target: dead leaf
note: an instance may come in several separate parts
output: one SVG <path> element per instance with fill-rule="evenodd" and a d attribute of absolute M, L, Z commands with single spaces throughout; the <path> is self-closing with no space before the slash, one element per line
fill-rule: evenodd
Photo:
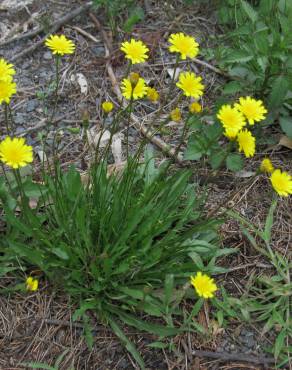
<path fill-rule="evenodd" d="M 71 75 L 71 82 L 75 83 L 76 81 L 80 87 L 81 94 L 87 95 L 88 91 L 88 83 L 85 77 L 82 73 L 78 73 Z"/>
<path fill-rule="evenodd" d="M 176 72 L 174 68 L 167 68 L 167 72 L 171 79 L 173 78 L 174 72 L 175 71 L 174 81 L 175 80 L 177 80 L 179 75 L 182 70 L 181 68 L 178 68 L 177 67 Z"/>
<path fill-rule="evenodd" d="M 280 138 L 279 145 L 281 145 L 292 150 L 292 139 L 287 137 L 288 136 L 283 136 Z"/>
<path fill-rule="evenodd" d="M 111 134 L 108 130 L 102 131 L 98 131 L 97 127 L 93 127 L 88 130 L 87 131 L 87 137 L 89 145 L 95 148 L 96 149 L 98 145 L 101 148 L 105 147 L 109 141 L 110 139 Z"/>
<path fill-rule="evenodd" d="M 124 136 L 123 134 L 119 133 L 113 135 L 111 147 L 112 153 L 114 158 L 115 164 L 120 164 L 122 161 L 122 140 Z"/>
<path fill-rule="evenodd" d="M 236 177 L 243 178 L 248 178 L 254 176 L 256 173 L 252 171 L 241 170 L 241 171 L 236 172 L 235 175 Z"/>

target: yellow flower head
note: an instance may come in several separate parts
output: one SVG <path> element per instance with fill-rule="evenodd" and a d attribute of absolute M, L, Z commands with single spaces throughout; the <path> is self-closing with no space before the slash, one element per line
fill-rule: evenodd
<path fill-rule="evenodd" d="M 199 45 L 195 40 L 193 37 L 186 35 L 182 33 L 178 33 L 174 34 L 171 34 L 168 40 L 171 45 L 169 47 L 169 51 L 172 52 L 177 52 L 181 54 L 181 59 L 185 60 L 187 57 L 192 58 L 196 57 L 199 51 Z"/>
<path fill-rule="evenodd" d="M 270 177 L 270 180 L 274 189 L 280 196 L 284 196 L 286 197 L 290 194 L 292 194 L 292 176 L 288 173 L 283 171 L 282 173 L 280 169 L 276 169 L 272 174 Z"/>
<path fill-rule="evenodd" d="M 112 111 L 114 106 L 113 107 L 113 103 L 109 101 L 104 101 L 102 104 L 102 108 L 105 113 L 108 113 Z"/>
<path fill-rule="evenodd" d="M 4 103 L 3 102 L 3 101 L 7 104 L 9 104 L 11 99 L 12 95 L 16 93 L 16 83 L 13 82 L 11 77 L 6 77 L 8 78 L 4 80 L 0 80 L 0 104 Z"/>
<path fill-rule="evenodd" d="M 214 292 L 218 289 L 215 282 L 214 283 L 214 279 L 205 274 L 202 274 L 202 272 L 197 272 L 196 276 L 191 276 L 191 283 L 200 297 L 206 298 L 210 298 L 214 297 Z"/>
<path fill-rule="evenodd" d="M 198 102 L 193 102 L 189 105 L 189 109 L 190 113 L 195 114 L 195 113 L 199 113 L 203 110 L 202 109 L 201 103 L 200 105 Z"/>
<path fill-rule="evenodd" d="M 155 102 L 157 102 L 158 101 L 160 96 L 159 95 L 159 94 L 155 88 L 149 87 L 147 89 L 147 97 L 150 101 Z"/>
<path fill-rule="evenodd" d="M 31 278 L 33 277 L 28 277 L 26 280 L 26 289 L 29 291 L 36 291 L 38 288 L 38 280 L 36 279 Z"/>
<path fill-rule="evenodd" d="M 7 78 L 10 82 L 12 77 L 15 73 L 15 72 L 13 64 L 7 63 L 2 57 L 0 60 L 0 80 L 3 81 L 7 81 Z"/>
<path fill-rule="evenodd" d="M 143 78 L 139 78 L 137 84 L 133 87 L 129 78 L 124 78 L 121 85 L 122 94 L 125 98 L 129 100 L 132 98 L 135 100 L 142 98 L 146 95 L 147 95 L 147 88 L 145 80 Z"/>
<path fill-rule="evenodd" d="M 274 171 L 274 167 L 270 159 L 266 158 L 264 158 L 261 163 L 260 167 L 260 171 L 262 172 L 271 173 Z"/>
<path fill-rule="evenodd" d="M 61 55 L 62 56 L 67 54 L 71 54 L 73 53 L 75 49 L 75 45 L 71 40 L 67 39 L 65 35 L 51 35 L 46 39 L 45 44 L 51 50 L 53 54 Z"/>
<path fill-rule="evenodd" d="M 183 90 L 185 96 L 189 97 L 189 96 L 194 98 L 197 99 L 201 96 L 203 95 L 204 86 L 201 82 L 202 78 L 200 77 L 196 77 L 196 75 L 192 72 L 181 72 L 179 76 L 179 80 L 176 85 L 178 87 Z"/>
<path fill-rule="evenodd" d="M 32 147 L 25 144 L 25 138 L 14 138 L 6 137 L 0 144 L 0 160 L 7 165 L 15 169 L 26 166 L 29 163 L 33 161 Z"/>
<path fill-rule="evenodd" d="M 176 108 L 175 109 L 171 111 L 170 116 L 173 121 L 177 122 L 181 121 L 182 118 L 181 111 L 178 107 Z"/>
<path fill-rule="evenodd" d="M 228 138 L 233 139 L 237 136 L 238 132 L 245 126 L 246 122 L 244 117 L 242 113 L 237 110 L 230 105 L 223 105 L 217 115 L 217 117 L 220 121 L 225 129 L 225 133 L 224 133 Z"/>
<path fill-rule="evenodd" d="M 120 50 L 122 50 L 125 54 L 126 58 L 131 60 L 132 64 L 142 63 L 149 58 L 148 57 L 147 53 L 149 50 L 147 47 L 143 42 L 139 40 L 131 39 L 129 43 L 128 41 L 122 43 L 121 46 Z"/>
<path fill-rule="evenodd" d="M 251 132 L 246 129 L 244 129 L 240 131 L 237 136 L 237 140 L 239 145 L 239 151 L 242 152 L 242 150 L 247 158 L 254 156 L 255 152 L 256 142 L 255 138 L 252 134 Z"/>
<path fill-rule="evenodd" d="M 248 96 L 246 97 L 240 97 L 239 99 L 239 103 L 235 104 L 235 108 L 242 112 L 248 121 L 250 125 L 254 125 L 255 122 L 258 122 L 265 119 L 265 115 L 267 112 L 266 108 L 263 106 L 263 102 L 261 100 L 257 100 Z"/>

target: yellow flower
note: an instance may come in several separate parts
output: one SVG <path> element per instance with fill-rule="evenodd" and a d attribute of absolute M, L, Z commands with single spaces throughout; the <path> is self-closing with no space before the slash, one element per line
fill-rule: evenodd
<path fill-rule="evenodd" d="M 242 113 L 237 110 L 230 105 L 223 105 L 217 115 L 217 117 L 220 121 L 225 129 L 225 133 L 224 133 L 228 138 L 233 139 L 237 136 L 238 132 L 245 126 L 246 122 L 244 117 Z"/>
<path fill-rule="evenodd" d="M 142 98 L 147 94 L 147 88 L 145 80 L 143 78 L 139 78 L 137 84 L 133 87 L 131 83 L 130 79 L 126 78 L 122 81 L 121 87 L 122 93 L 125 98 L 129 100 L 131 99 L 131 97 L 135 100 Z"/>
<path fill-rule="evenodd" d="M 36 291 L 38 288 L 38 280 L 36 279 L 31 278 L 33 277 L 28 277 L 26 280 L 26 289 L 29 291 Z"/>
<path fill-rule="evenodd" d="M 251 132 L 246 129 L 244 129 L 240 131 L 237 136 L 237 140 L 239 145 L 239 151 L 242 152 L 242 150 L 247 158 L 254 156 L 255 152 L 256 142 L 255 138 L 251 133 Z"/>
<path fill-rule="evenodd" d="M 12 77 L 15 73 L 15 71 L 13 67 L 13 64 L 7 63 L 2 57 L 0 60 L 0 80 L 3 81 L 7 81 L 7 78 L 10 82 Z"/>
<path fill-rule="evenodd" d="M 46 40 L 45 45 L 51 50 L 53 54 L 61 55 L 62 56 L 66 54 L 71 54 L 73 53 L 75 49 L 75 45 L 71 40 L 67 39 L 65 35 L 50 35 Z"/>
<path fill-rule="evenodd" d="M 104 101 L 102 104 L 102 108 L 105 113 L 108 113 L 112 111 L 114 106 L 113 107 L 113 103 L 109 101 Z"/>
<path fill-rule="evenodd" d="M 202 111 L 202 107 L 201 104 L 200 104 L 197 102 L 192 102 L 189 106 L 189 110 L 192 114 L 199 113 Z"/>
<path fill-rule="evenodd" d="M 196 75 L 192 72 L 181 72 L 179 76 L 179 82 L 175 85 L 184 91 L 184 95 L 188 97 L 190 96 L 196 99 L 203 95 L 204 86 L 201 82 L 202 78 L 200 77 L 196 77 Z"/>
<path fill-rule="evenodd" d="M 185 60 L 187 57 L 192 58 L 196 57 L 199 51 L 199 45 L 195 40 L 193 37 L 186 35 L 182 33 L 178 33 L 174 34 L 171 34 L 168 40 L 171 45 L 169 47 L 169 51 L 172 52 L 177 52 L 181 54 L 181 59 Z"/>
<path fill-rule="evenodd" d="M 285 196 L 285 197 L 292 193 L 292 176 L 288 174 L 289 173 L 283 171 L 282 173 L 280 169 L 276 169 L 272 174 L 270 177 L 270 180 L 275 191 L 281 196 Z"/>
<path fill-rule="evenodd" d="M 170 116 L 173 121 L 177 122 L 181 121 L 182 116 L 181 114 L 181 110 L 179 108 L 175 108 L 175 109 L 171 111 Z"/>
<path fill-rule="evenodd" d="M 239 103 L 235 104 L 235 108 L 242 112 L 248 121 L 250 125 L 254 125 L 255 122 L 258 122 L 265 119 L 265 115 L 267 112 L 266 108 L 263 106 L 263 102 L 261 100 L 257 100 L 248 96 L 246 97 L 240 97 L 239 99 Z"/>
<path fill-rule="evenodd" d="M 260 171 L 263 172 L 272 173 L 274 171 L 274 167 L 270 159 L 266 158 L 264 158 L 261 163 L 260 167 Z"/>
<path fill-rule="evenodd" d="M 13 82 L 11 76 L 9 79 L 8 76 L 6 80 L 0 80 L 0 104 L 4 103 L 3 102 L 3 101 L 7 104 L 9 104 L 11 99 L 12 95 L 16 93 L 16 83 Z"/>
<path fill-rule="evenodd" d="M 132 64 L 143 63 L 148 57 L 147 53 L 149 50 L 145 44 L 141 41 L 139 40 L 131 39 L 129 43 L 128 41 L 122 43 L 121 46 L 120 50 L 122 50 L 125 54 L 126 58 L 131 60 Z"/>
<path fill-rule="evenodd" d="M 205 274 L 202 274 L 202 272 L 197 272 L 196 276 L 191 276 L 191 283 L 200 297 L 206 298 L 210 298 L 214 297 L 214 292 L 218 289 L 215 282 L 214 283 L 214 279 Z"/>
<path fill-rule="evenodd" d="M 0 159 L 2 162 L 15 169 L 26 166 L 29 163 L 33 161 L 32 147 L 25 144 L 25 138 L 14 138 L 6 137 L 0 144 Z"/>
<path fill-rule="evenodd" d="M 159 95 L 159 94 L 155 88 L 149 87 L 147 89 L 147 97 L 150 101 L 155 102 L 157 102 L 158 101 L 160 96 Z"/>

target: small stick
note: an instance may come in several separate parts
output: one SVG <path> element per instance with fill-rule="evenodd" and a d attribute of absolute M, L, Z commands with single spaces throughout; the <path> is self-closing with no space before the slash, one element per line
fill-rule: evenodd
<path fill-rule="evenodd" d="M 275 361 L 273 358 L 259 357 L 253 356 L 249 354 L 240 353 L 236 353 L 232 354 L 225 352 L 216 352 L 200 350 L 192 350 L 192 355 L 200 357 L 203 357 L 217 359 L 225 361 L 233 361 L 250 362 L 256 364 L 266 364 L 275 363 Z"/>
<path fill-rule="evenodd" d="M 62 26 L 66 23 L 70 21 L 83 12 L 87 10 L 91 7 L 92 3 L 90 2 L 86 4 L 77 8 L 71 12 L 61 18 L 53 24 L 51 28 L 49 33 L 53 33 L 55 32 Z M 37 42 L 31 46 L 27 48 L 21 52 L 13 56 L 13 57 L 9 59 L 13 62 L 31 53 L 39 47 L 44 43 L 47 37 L 47 34 Z M 44 27 L 41 27 L 36 30 L 29 33 L 30 37 L 36 36 L 38 34 L 44 31 Z M 22 38 L 18 37 L 18 40 L 26 38 L 25 35 L 21 35 L 23 36 Z M 17 41 L 15 37 L 13 41 Z M 7 39 L 6 43 L 6 45 L 8 41 Z M 3 42 L 2 44 L 0 46 L 3 46 Z"/>
<path fill-rule="evenodd" d="M 141 123 L 139 118 L 132 113 L 130 117 L 134 124 L 135 129 L 140 132 L 165 153 L 171 157 L 177 162 L 182 163 L 182 158 L 176 155 L 176 151 L 173 148 L 158 137 L 153 135 L 153 132 L 142 123 Z M 109 58 L 106 65 L 107 72 L 110 78 L 112 85 L 114 91 L 118 99 L 122 103 L 125 108 L 127 102 L 124 102 L 122 94 L 120 90 L 118 82 L 112 67 L 110 63 Z M 100 32 L 104 43 L 105 51 L 105 58 L 108 58 L 110 54 L 111 46 L 110 42 L 105 32 L 100 23 L 93 13 L 89 13 L 90 17 L 96 26 L 96 27 Z"/>

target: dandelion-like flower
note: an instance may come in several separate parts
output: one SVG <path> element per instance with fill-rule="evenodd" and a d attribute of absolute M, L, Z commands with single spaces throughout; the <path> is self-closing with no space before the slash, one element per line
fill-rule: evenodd
<path fill-rule="evenodd" d="M 26 289 L 29 291 L 36 291 L 38 288 L 38 281 L 37 279 L 33 279 L 33 276 L 32 278 L 31 276 L 26 279 Z"/>
<path fill-rule="evenodd" d="M 175 109 L 171 111 L 170 115 L 171 119 L 175 122 L 177 122 L 181 121 L 182 118 L 181 111 L 178 107 L 176 108 Z"/>
<path fill-rule="evenodd" d="M 149 58 L 148 57 L 147 53 L 149 50 L 147 47 L 143 42 L 139 40 L 131 39 L 129 43 L 128 41 L 122 43 L 120 48 L 125 54 L 126 58 L 131 60 L 132 64 L 142 63 Z"/>
<path fill-rule="evenodd" d="M 152 102 L 156 102 L 158 101 L 160 96 L 159 95 L 159 94 L 155 88 L 149 87 L 147 89 L 147 98 Z"/>
<path fill-rule="evenodd" d="M 214 292 L 218 289 L 216 284 L 214 281 L 214 279 L 205 274 L 202 274 L 202 272 L 197 272 L 196 276 L 191 276 L 191 283 L 200 297 L 206 298 L 210 298 L 214 297 Z"/>
<path fill-rule="evenodd" d="M 270 159 L 268 158 L 264 158 L 261 163 L 260 167 L 260 171 L 262 172 L 271 173 L 274 171 L 274 167 Z"/>
<path fill-rule="evenodd" d="M 246 125 L 246 122 L 244 117 L 242 113 L 237 110 L 230 105 L 223 105 L 219 111 L 217 115 L 218 120 L 219 119 L 223 126 L 225 130 L 225 134 L 228 138 L 233 139 L 237 136 L 238 132 Z"/>
<path fill-rule="evenodd" d="M 239 103 L 235 104 L 235 108 L 242 112 L 250 125 L 254 125 L 255 122 L 258 122 L 265 119 L 265 114 L 266 116 L 267 111 L 263 104 L 262 100 L 257 100 L 248 96 L 246 97 L 240 97 L 239 99 Z"/>
<path fill-rule="evenodd" d="M 168 40 L 171 45 L 169 47 L 169 51 L 172 52 L 176 52 L 180 53 L 181 59 L 185 60 L 188 56 L 188 58 L 192 58 L 196 57 L 199 51 L 199 45 L 193 37 L 186 35 L 182 33 L 178 33 L 174 34 L 171 34 Z"/>
<path fill-rule="evenodd" d="M 200 105 L 198 102 L 193 102 L 189 105 L 189 109 L 190 113 L 195 114 L 195 113 L 199 113 L 203 110 L 202 109 L 201 103 Z"/>
<path fill-rule="evenodd" d="M 204 85 L 201 83 L 202 79 L 201 77 L 197 77 L 193 72 L 181 72 L 179 76 L 179 80 L 176 85 L 178 87 L 183 90 L 185 96 L 189 97 L 189 96 L 194 98 L 197 99 L 201 96 L 203 95 Z"/>
<path fill-rule="evenodd" d="M 138 98 L 143 98 L 147 93 L 148 88 L 144 79 L 140 77 L 137 82 L 135 86 L 133 86 L 129 78 L 126 78 L 122 80 L 121 86 L 122 94 L 125 98 L 129 100 L 132 98 L 135 100 L 140 99 Z"/>
<path fill-rule="evenodd" d="M 2 57 L 0 60 L 0 81 L 11 81 L 12 76 L 16 73 L 15 72 L 14 65 L 9 63 L 5 60 Z"/>
<path fill-rule="evenodd" d="M 251 132 L 246 129 L 244 129 L 240 131 L 237 136 L 237 140 L 239 145 L 239 151 L 242 152 L 242 150 L 247 158 L 254 156 L 255 153 L 256 143 L 255 137 L 253 136 Z"/>
<path fill-rule="evenodd" d="M 2 104 L 4 102 L 9 105 L 11 97 L 16 93 L 16 83 L 13 82 L 11 77 L 4 80 L 0 80 L 0 104 Z"/>
<path fill-rule="evenodd" d="M 51 50 L 53 54 L 61 55 L 62 56 L 67 54 L 71 54 L 73 53 L 75 49 L 75 45 L 71 40 L 67 39 L 65 35 L 51 35 L 45 40 L 45 45 Z"/>
<path fill-rule="evenodd" d="M 114 106 L 113 107 L 113 103 L 109 101 L 104 101 L 102 104 L 102 108 L 105 113 L 108 113 L 112 111 Z"/>
<path fill-rule="evenodd" d="M 0 160 L 7 165 L 13 169 L 17 169 L 25 166 L 33 161 L 33 156 L 32 147 L 25 144 L 25 138 L 14 138 L 6 137 L 0 144 Z"/>
<path fill-rule="evenodd" d="M 292 176 L 288 173 L 284 171 L 283 172 L 279 169 L 275 169 L 277 170 L 274 170 L 270 177 L 270 180 L 275 191 L 281 196 L 287 197 L 288 195 L 292 194 Z"/>

